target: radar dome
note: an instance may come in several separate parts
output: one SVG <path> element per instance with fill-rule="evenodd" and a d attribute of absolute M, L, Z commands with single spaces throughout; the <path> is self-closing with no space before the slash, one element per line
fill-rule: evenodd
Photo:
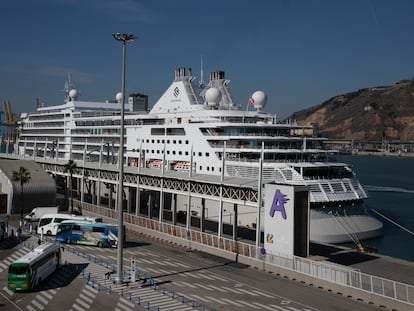
<path fill-rule="evenodd" d="M 121 103 L 123 98 L 122 93 L 123 92 L 118 92 L 116 95 L 116 100 L 120 103 Z"/>
<path fill-rule="evenodd" d="M 69 96 L 71 100 L 74 99 L 76 99 L 78 96 L 78 91 L 75 89 L 71 89 L 69 93 Z"/>
<path fill-rule="evenodd" d="M 221 93 L 219 89 L 214 87 L 211 87 L 206 91 L 205 96 L 206 101 L 209 106 L 217 106 L 219 103 L 221 99 Z"/>
<path fill-rule="evenodd" d="M 252 96 L 252 98 L 254 101 L 254 107 L 259 111 L 261 111 L 264 107 L 266 104 L 267 100 L 267 96 L 265 92 L 261 91 L 255 91 Z"/>

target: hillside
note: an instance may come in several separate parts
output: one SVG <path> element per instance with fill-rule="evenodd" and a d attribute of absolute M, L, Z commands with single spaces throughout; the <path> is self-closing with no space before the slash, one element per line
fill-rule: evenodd
<path fill-rule="evenodd" d="M 289 118 L 296 119 L 299 124 L 314 124 L 319 134 L 326 137 L 331 138 L 362 140 L 380 140 L 384 138 L 391 140 L 399 140 L 403 142 L 414 140 L 414 80 L 403 80 L 392 86 L 384 86 L 361 89 L 355 92 L 336 96 L 328 100 L 317 106 L 296 112 Z"/>

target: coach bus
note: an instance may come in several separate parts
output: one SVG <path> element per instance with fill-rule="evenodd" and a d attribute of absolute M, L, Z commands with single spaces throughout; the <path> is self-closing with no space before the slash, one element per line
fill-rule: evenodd
<path fill-rule="evenodd" d="M 11 290 L 32 290 L 56 270 L 60 267 L 61 258 L 60 247 L 58 243 L 47 243 L 39 246 L 22 257 L 9 265 L 8 274 L 8 288 Z"/>
<path fill-rule="evenodd" d="M 45 214 L 39 219 L 37 231 L 38 234 L 55 235 L 57 230 L 58 224 L 65 220 L 78 221 L 85 221 L 91 223 L 102 222 L 102 218 L 96 217 L 88 217 L 57 213 L 58 214 Z"/>
<path fill-rule="evenodd" d="M 69 244 L 77 244 L 92 245 L 100 247 L 117 247 L 118 237 L 118 226 L 113 224 L 99 223 L 94 223 L 76 222 L 68 220 L 69 221 L 64 221 L 58 225 L 57 230 L 56 237 L 56 241 Z M 125 240 L 125 227 L 124 229 L 123 239 Z"/>

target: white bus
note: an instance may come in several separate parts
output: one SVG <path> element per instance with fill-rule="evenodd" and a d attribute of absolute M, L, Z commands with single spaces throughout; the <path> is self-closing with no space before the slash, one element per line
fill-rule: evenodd
<path fill-rule="evenodd" d="M 9 265 L 8 274 L 8 288 L 11 290 L 30 290 L 34 288 L 60 267 L 61 258 L 60 247 L 57 243 L 47 243 L 39 246 L 22 257 Z"/>
<path fill-rule="evenodd" d="M 57 231 L 58 224 L 59 224 L 63 221 L 67 220 L 76 221 L 83 221 L 91 223 L 102 222 L 102 218 L 78 216 L 69 214 L 62 214 L 59 213 L 55 214 L 46 214 L 42 216 L 39 220 L 37 229 L 37 233 L 40 234 L 52 235 L 56 235 Z"/>

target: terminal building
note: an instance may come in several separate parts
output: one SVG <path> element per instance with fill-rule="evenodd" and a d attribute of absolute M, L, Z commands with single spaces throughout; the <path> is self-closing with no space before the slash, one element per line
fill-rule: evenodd
<path fill-rule="evenodd" d="M 0 214 L 20 214 L 22 203 L 23 205 L 23 214 L 27 214 L 34 208 L 40 206 L 56 206 L 56 185 L 54 179 L 47 173 L 43 169 L 39 164 L 34 161 L 28 160 L 10 160 L 0 159 Z M 13 181 L 13 173 L 19 171 L 20 167 L 24 167 L 30 175 L 30 180 L 23 185 L 23 198 L 22 194 L 20 182 L 16 181 Z"/>

